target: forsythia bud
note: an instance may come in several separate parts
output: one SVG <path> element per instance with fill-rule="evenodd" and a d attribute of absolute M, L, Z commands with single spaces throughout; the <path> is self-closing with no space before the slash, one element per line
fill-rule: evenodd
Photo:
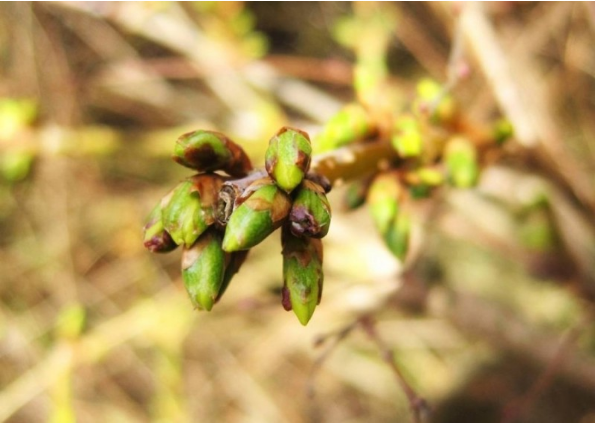
<path fill-rule="evenodd" d="M 383 234 L 383 238 L 390 251 L 399 259 L 403 261 L 408 251 L 410 230 L 410 219 L 408 213 L 402 208 L 400 208 L 394 217 L 385 234 Z"/>
<path fill-rule="evenodd" d="M 162 220 L 162 213 L 161 206 L 159 203 L 152 211 L 144 228 L 144 246 L 150 251 L 154 253 L 163 253 L 170 252 L 178 246 L 173 240 L 168 232 L 164 228 Z"/>
<path fill-rule="evenodd" d="M 218 197 L 218 193 L 222 183 L 222 178 L 214 174 L 201 174 L 192 177 L 179 184 L 174 190 L 163 199 L 161 204 L 162 212 L 162 220 L 164 228 L 170 235 L 176 244 L 190 247 L 199 236 L 215 221 L 214 210 Z"/>
<path fill-rule="evenodd" d="M 405 189 L 394 174 L 385 173 L 376 177 L 372 183 L 368 194 L 367 201 L 375 224 L 390 251 L 400 260 L 404 259 L 408 250 L 410 227 L 410 222 L 409 217 L 403 206 L 403 201 L 406 195 Z"/>
<path fill-rule="evenodd" d="M 330 226 L 331 216 L 331 208 L 326 196 L 323 188 L 314 182 L 305 179 L 302 184 L 297 190 L 289 215 L 289 227 L 292 234 L 299 237 L 304 236 L 317 238 L 321 238 L 327 235 Z"/>
<path fill-rule="evenodd" d="M 364 107 L 358 104 L 349 104 L 342 109 L 327 122 L 322 131 L 315 139 L 314 149 L 319 153 L 330 151 L 346 145 L 352 142 L 369 136 L 376 132 L 375 128 L 368 113 Z"/>
<path fill-rule="evenodd" d="M 319 239 L 309 238 L 296 238 L 285 230 L 282 234 L 282 244 L 284 285 L 282 291 L 282 305 L 287 310 L 293 310 L 302 325 L 307 325 L 321 299 L 323 284 L 323 271 L 322 267 L 323 261 L 322 243 Z"/>
<path fill-rule="evenodd" d="M 280 227 L 290 211 L 291 201 L 288 195 L 280 189 L 271 178 L 266 177 L 252 182 L 235 201 L 234 208 L 227 223 L 223 243 L 223 250 L 230 252 L 248 249 L 258 244 L 276 229 Z"/>
<path fill-rule="evenodd" d="M 500 119 L 494 124 L 493 129 L 493 136 L 495 140 L 498 145 L 502 145 L 508 139 L 513 136 L 514 130 L 513 126 L 509 120 L 505 119 Z"/>
<path fill-rule="evenodd" d="M 215 229 L 212 228 L 204 232 L 190 248 L 185 248 L 182 257 L 182 275 L 185 287 L 194 306 L 207 311 L 211 310 L 218 297 L 223 282 L 225 267 L 225 254 L 221 247 L 221 237 Z"/>
<path fill-rule="evenodd" d="M 445 147 L 445 161 L 448 173 L 449 181 L 455 186 L 459 188 L 468 188 L 475 185 L 479 175 L 479 171 L 477 161 L 477 156 L 475 146 L 467 139 L 463 137 L 453 137 L 447 143 Z"/>
<path fill-rule="evenodd" d="M 180 136 L 176 142 L 173 158 L 176 162 L 184 166 L 203 172 L 208 172 L 218 170 L 222 170 L 234 177 L 241 177 L 246 175 L 252 168 L 251 162 L 242 148 L 223 134 L 214 131 L 202 130 L 197 130 Z"/>
<path fill-rule="evenodd" d="M 394 133 L 391 139 L 392 144 L 401 157 L 416 157 L 421 155 L 423 146 L 421 130 L 417 121 L 412 115 L 401 115 L 396 121 L 394 125 Z"/>
<path fill-rule="evenodd" d="M 367 197 L 367 203 L 375 225 L 381 234 L 385 234 L 394 218 L 397 213 L 398 207 L 398 203 L 403 196 L 405 191 L 395 174 L 389 173 L 382 173 L 375 178 L 371 184 Z"/>
<path fill-rule="evenodd" d="M 265 157 L 265 166 L 268 173 L 275 181 L 280 188 L 287 192 L 291 191 L 301 183 L 310 165 L 312 150 L 308 134 L 299 130 L 287 127 L 283 127 L 278 132 L 270 141 Z"/>

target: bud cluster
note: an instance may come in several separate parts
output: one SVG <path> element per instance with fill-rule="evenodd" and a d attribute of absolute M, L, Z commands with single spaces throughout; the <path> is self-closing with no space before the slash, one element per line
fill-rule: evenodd
<path fill-rule="evenodd" d="M 411 222 L 410 212 L 415 206 L 413 200 L 428 197 L 439 187 L 449 185 L 458 188 L 470 188 L 476 185 L 480 173 L 479 150 L 499 146 L 512 135 L 512 126 L 502 119 L 489 126 L 474 125 L 465 119 L 455 100 L 450 94 L 448 88 L 430 79 L 423 79 L 417 84 L 415 97 L 403 110 L 386 112 L 350 103 L 329 120 L 315 141 L 315 151 L 327 151 L 355 143 L 365 144 L 372 135 L 380 134 L 381 138 L 391 143 L 396 157 L 380 172 L 354 182 L 346 191 L 345 205 L 349 208 L 355 208 L 367 203 L 376 226 L 389 250 L 400 260 L 404 260 L 407 254 Z"/>
<path fill-rule="evenodd" d="M 219 192 L 224 182 L 230 177 L 244 177 L 253 169 L 251 163 L 243 149 L 224 135 L 214 131 L 198 130 L 180 136 L 176 142 L 173 157 L 175 162 L 200 172 L 181 182 L 161 200 L 151 213 L 144 229 L 144 244 L 151 252 L 162 253 L 170 252 L 179 246 L 183 247 L 182 260 L 182 275 L 185 287 L 194 306 L 199 309 L 210 310 L 219 299 L 246 257 L 246 252 L 229 252 L 222 249 L 223 229 L 217 222 L 217 209 L 219 198 Z M 215 171 L 225 172 L 230 176 L 225 176 Z"/>
<path fill-rule="evenodd" d="M 145 226 L 144 245 L 152 252 L 163 253 L 182 245 L 182 275 L 185 287 L 194 306 L 199 309 L 210 310 L 221 297 L 235 274 L 245 260 L 249 250 L 269 236 L 275 230 L 282 227 L 283 282 L 282 304 L 286 310 L 293 310 L 301 323 L 307 324 L 321 298 L 323 277 L 321 238 L 328 234 L 332 210 L 325 194 L 331 189 L 324 177 L 309 173 L 312 151 L 309 135 L 297 129 L 282 127 L 270 141 L 265 157 L 265 171 L 254 171 L 246 153 L 226 136 L 214 131 L 199 130 L 182 135 L 176 142 L 173 158 L 176 162 L 199 172 L 183 181 L 164 197 L 151 213 Z"/>

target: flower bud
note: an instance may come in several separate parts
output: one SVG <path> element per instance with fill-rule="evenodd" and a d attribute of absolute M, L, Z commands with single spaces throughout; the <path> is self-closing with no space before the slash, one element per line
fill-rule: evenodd
<path fill-rule="evenodd" d="M 154 253 L 164 253 L 169 252 L 175 249 L 177 245 L 173 240 L 168 232 L 164 228 L 162 220 L 162 215 L 161 206 L 159 203 L 150 214 L 147 223 L 144 227 L 144 246 L 150 251 Z"/>
<path fill-rule="evenodd" d="M 390 224 L 387 230 L 383 235 L 383 238 L 388 248 L 399 260 L 403 261 L 405 258 L 408 251 L 410 232 L 410 218 L 406 210 L 400 207 Z"/>
<path fill-rule="evenodd" d="M 252 165 L 248 157 L 242 148 L 223 134 L 214 131 L 202 130 L 198 130 L 181 135 L 176 142 L 173 158 L 177 163 L 201 172 L 209 172 L 217 170 L 221 170 L 234 177 L 240 177 L 244 176 L 252 169 Z"/>
<path fill-rule="evenodd" d="M 258 244 L 276 229 L 279 228 L 288 215 L 291 205 L 291 201 L 288 195 L 279 188 L 271 178 L 266 177 L 252 182 L 235 201 L 233 210 L 227 223 L 223 243 L 223 250 L 230 252 L 248 249 Z"/>
<path fill-rule="evenodd" d="M 217 202 L 219 190 L 223 179 L 217 174 L 201 174 L 192 177 L 182 182 L 167 196 L 162 201 L 162 219 L 165 230 L 169 233 L 176 244 L 190 247 L 195 241 L 215 220 L 214 208 Z"/>
<path fill-rule="evenodd" d="M 285 230 L 282 234 L 283 276 L 285 281 L 282 290 L 282 305 L 288 311 L 292 309 L 302 325 L 307 325 L 321 299 L 324 278 L 322 266 L 323 262 L 322 242 L 318 239 L 312 238 L 299 238 L 295 237 Z"/>
<path fill-rule="evenodd" d="M 299 237 L 304 236 L 318 238 L 324 237 L 328 232 L 330 226 L 331 216 L 331 208 L 326 196 L 323 188 L 314 182 L 305 179 L 297 190 L 289 215 L 289 227 L 292 234 Z"/>
<path fill-rule="evenodd" d="M 394 126 L 394 132 L 391 139 L 392 144 L 401 157 L 417 157 L 421 155 L 423 146 L 421 130 L 417 121 L 412 115 L 403 115 L 396 119 Z"/>
<path fill-rule="evenodd" d="M 382 173 L 375 178 L 371 184 L 367 197 L 367 203 L 372 217 L 376 227 L 381 234 L 385 234 L 398 211 L 399 203 L 405 194 L 404 188 L 401 184 L 396 175 L 392 173 Z"/>
<path fill-rule="evenodd" d="M 405 181 L 410 189 L 410 195 L 414 198 L 424 198 L 428 197 L 433 189 L 443 184 L 445 179 L 444 172 L 440 168 L 431 166 L 422 166 L 407 172 L 405 175 Z"/>
<path fill-rule="evenodd" d="M 498 145 L 504 144 L 508 139 L 512 137 L 514 133 L 514 129 L 512 124 L 509 120 L 505 119 L 501 119 L 494 123 L 493 128 L 493 137 Z"/>
<path fill-rule="evenodd" d="M 370 180 L 356 180 L 348 185 L 345 192 L 344 197 L 343 203 L 344 207 L 348 210 L 354 210 L 358 208 L 363 205 L 366 201 L 366 195 L 370 184 Z"/>
<path fill-rule="evenodd" d="M 459 188 L 469 188 L 476 184 L 479 174 L 477 159 L 477 155 L 475 147 L 469 140 L 460 136 L 451 138 L 447 143 L 445 147 L 445 163 L 447 168 L 448 178 L 453 185 Z"/>
<path fill-rule="evenodd" d="M 341 147 L 353 142 L 367 137 L 375 133 L 376 129 L 366 109 L 362 106 L 354 103 L 346 106 L 335 115 L 328 120 L 321 133 L 315 139 L 314 147 L 317 153 L 327 152 Z"/>
<path fill-rule="evenodd" d="M 311 156 L 312 150 L 308 134 L 299 130 L 287 127 L 283 127 L 278 132 L 270 141 L 265 157 L 265 166 L 268 173 L 275 181 L 279 187 L 288 193 L 301 183 L 310 165 Z"/>
<path fill-rule="evenodd" d="M 225 269 L 225 254 L 221 247 L 221 236 L 213 227 L 203 233 L 190 248 L 185 248 L 182 257 L 182 275 L 185 287 L 190 298 L 194 306 L 199 309 L 210 311 L 217 299 L 223 282 Z"/>

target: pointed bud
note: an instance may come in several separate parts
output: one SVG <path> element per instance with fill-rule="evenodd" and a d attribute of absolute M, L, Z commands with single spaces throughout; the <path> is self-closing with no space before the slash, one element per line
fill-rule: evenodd
<path fill-rule="evenodd" d="M 506 119 L 499 119 L 493 126 L 493 137 L 498 145 L 504 144 L 507 140 L 513 136 L 514 130 L 512 123 Z"/>
<path fill-rule="evenodd" d="M 381 234 L 385 234 L 389 228 L 397 213 L 399 207 L 399 203 L 405 194 L 405 190 L 395 173 L 382 173 L 375 178 L 371 184 L 367 197 L 367 203 L 372 217 L 376 227 Z"/>
<path fill-rule="evenodd" d="M 266 159 L 265 166 L 268 173 L 275 181 L 279 187 L 288 193 L 300 184 L 309 168 L 310 164 L 312 150 L 308 134 L 299 130 L 287 127 L 283 127 L 278 132 L 270 141 L 265 158 Z"/>
<path fill-rule="evenodd" d="M 217 203 L 218 195 L 223 179 L 217 174 L 201 174 L 192 177 L 179 184 L 171 193 L 162 200 L 162 219 L 165 230 L 169 233 L 176 244 L 183 244 L 188 247 L 215 221 L 214 209 Z"/>
<path fill-rule="evenodd" d="M 258 244 L 276 229 L 280 227 L 289 213 L 291 201 L 288 195 L 279 188 L 271 178 L 266 177 L 252 182 L 235 201 L 233 210 L 227 223 L 223 243 L 223 250 L 230 252 L 248 249 Z"/>
<path fill-rule="evenodd" d="M 366 201 L 366 197 L 370 182 L 369 180 L 356 180 L 348 185 L 345 192 L 343 201 L 344 207 L 348 210 L 354 210 L 358 208 L 363 205 Z"/>
<path fill-rule="evenodd" d="M 197 130 L 180 136 L 176 142 L 173 158 L 177 163 L 201 172 L 209 172 L 217 170 L 221 170 L 234 177 L 241 177 L 247 175 L 252 168 L 251 162 L 242 148 L 223 134 L 214 131 L 202 130 Z"/>
<path fill-rule="evenodd" d="M 408 251 L 410 232 L 410 218 L 407 212 L 401 207 L 390 224 L 387 230 L 383 235 L 383 238 L 388 248 L 399 260 L 403 261 L 405 258 Z"/>
<path fill-rule="evenodd" d="M 393 146 L 401 157 L 417 157 L 421 155 L 423 147 L 422 136 L 421 130 L 417 121 L 412 115 L 402 115 L 395 121 L 393 134 L 391 140 Z"/>
<path fill-rule="evenodd" d="M 344 146 L 351 143 L 368 137 L 372 135 L 377 131 L 367 110 L 361 104 L 349 104 L 328 120 L 320 134 L 315 139 L 314 147 L 317 153 L 327 152 Z"/>
<path fill-rule="evenodd" d="M 144 227 L 144 246 L 150 251 L 154 253 L 164 253 L 169 252 L 175 249 L 177 245 L 173 240 L 168 232 L 164 228 L 162 220 L 162 215 L 161 206 L 159 203 L 150 214 L 147 223 Z"/>
<path fill-rule="evenodd" d="M 447 143 L 445 147 L 445 162 L 447 169 L 449 180 L 454 186 L 461 188 L 469 188 L 476 184 L 479 174 L 476 149 L 474 145 L 467 139 L 461 136 L 451 138 Z"/>
<path fill-rule="evenodd" d="M 289 216 L 289 227 L 292 234 L 299 237 L 304 236 L 317 238 L 321 238 L 327 235 L 330 226 L 331 216 L 331 208 L 326 196 L 323 188 L 314 182 L 305 179 L 296 192 Z"/>
<path fill-rule="evenodd" d="M 319 239 L 309 238 L 296 238 L 287 231 L 283 231 L 282 236 L 282 245 L 284 285 L 282 291 L 282 305 L 287 310 L 293 310 L 302 325 L 306 325 L 314 313 L 316 306 L 320 303 L 323 286 L 323 260 L 322 243 Z"/>
<path fill-rule="evenodd" d="M 217 299 L 223 282 L 225 265 L 225 254 L 221 248 L 221 236 L 213 227 L 202 234 L 194 244 L 189 248 L 185 248 L 182 257 L 182 275 L 185 287 L 190 298 L 194 306 L 202 310 L 210 311 Z"/>
<path fill-rule="evenodd" d="M 405 175 L 405 180 L 410 189 L 410 193 L 413 198 L 425 198 L 429 196 L 433 188 L 440 186 L 444 183 L 444 178 L 443 171 L 437 167 L 427 166 L 423 166 L 407 172 Z"/>

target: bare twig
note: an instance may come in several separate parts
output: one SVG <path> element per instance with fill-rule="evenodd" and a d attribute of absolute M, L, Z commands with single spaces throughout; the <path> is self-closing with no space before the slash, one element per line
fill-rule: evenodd
<path fill-rule="evenodd" d="M 383 359 L 391 368 L 395 376 L 398 383 L 404 392 L 408 400 L 413 417 L 415 423 L 420 423 L 427 420 L 430 413 L 430 407 L 424 398 L 420 397 L 405 379 L 401 371 L 395 362 L 393 352 L 385 343 L 377 333 L 374 321 L 370 316 L 363 316 L 359 321 L 362 328 L 372 341 L 376 344 Z"/>
<path fill-rule="evenodd" d="M 315 390 L 314 386 L 315 379 L 324 363 L 340 343 L 342 341 L 359 325 L 359 319 L 356 320 L 338 331 L 319 336 L 315 341 L 315 346 L 321 346 L 327 339 L 332 338 L 332 341 L 318 358 L 314 361 L 308 384 L 307 392 L 310 397 L 314 396 Z"/>
<path fill-rule="evenodd" d="M 569 331 L 562 341 L 559 349 L 555 354 L 551 361 L 528 391 L 522 396 L 507 406 L 503 411 L 501 423 L 513 423 L 527 414 L 540 395 L 551 386 L 564 361 L 572 351 L 571 348 L 578 338 L 585 326 L 584 322 Z"/>

